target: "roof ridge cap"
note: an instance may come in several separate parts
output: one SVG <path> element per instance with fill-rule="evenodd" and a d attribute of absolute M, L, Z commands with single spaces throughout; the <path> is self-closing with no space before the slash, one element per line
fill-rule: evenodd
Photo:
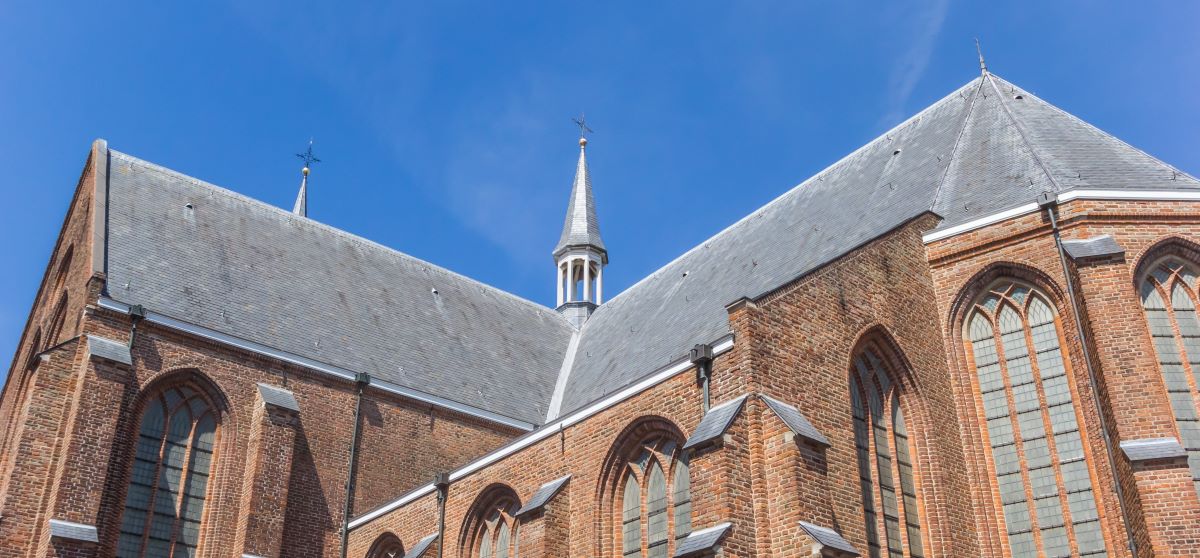
<path fill-rule="evenodd" d="M 569 327 L 570 323 L 553 309 L 478 280 L 380 243 L 316 220 L 300 217 L 284 209 L 265 202 L 129 154 L 109 148 L 109 152 L 120 157 L 124 157 L 145 167 L 150 170 L 178 177 L 218 194 L 276 213 L 302 226 L 311 226 L 334 234 L 347 240 L 375 249 L 379 249 L 395 257 L 426 265 L 434 271 L 477 285 L 532 307 L 544 314 L 553 316 Z"/>
<path fill-rule="evenodd" d="M 1000 81 L 1033 97 L 1054 111 L 1096 132 L 1106 139 L 1113 141 L 1120 145 L 1128 148 L 1164 167 L 1194 180 L 1200 181 L 1198 178 L 1123 140 L 1070 112 L 1065 110 L 1033 93 L 1012 83 L 999 76 L 994 77 Z"/>
<path fill-rule="evenodd" d="M 981 78 L 977 77 L 891 128 L 794 186 L 786 190 L 757 209 L 717 232 L 655 270 L 621 292 L 607 300 L 601 307 L 614 302 L 666 270 L 671 266 L 715 240 L 764 212 L 788 196 L 823 176 L 835 168 L 859 155 L 879 142 L 886 141 L 891 134 L 919 120 L 926 114 L 937 108 L 957 94 L 975 84 Z"/>
<path fill-rule="evenodd" d="M 928 210 L 935 213 L 951 168 L 957 155 L 969 121 L 974 112 L 979 95 L 979 91 L 983 86 L 984 75 L 974 80 L 979 82 L 972 98 L 970 106 L 965 114 L 954 144 L 948 157 L 946 166 L 939 181 Z"/>
<path fill-rule="evenodd" d="M 984 76 L 988 80 L 997 96 L 997 101 L 1000 105 L 1004 113 L 1012 123 L 1021 139 L 1022 143 L 1026 146 L 1037 165 L 1047 177 L 1055 193 L 1062 191 L 1062 187 L 1051 171 L 1047 166 L 1028 136 L 1022 124 L 1008 106 L 1004 99 L 1004 96 L 997 85 L 995 80 L 1000 78 L 994 78 L 990 73 Z"/>

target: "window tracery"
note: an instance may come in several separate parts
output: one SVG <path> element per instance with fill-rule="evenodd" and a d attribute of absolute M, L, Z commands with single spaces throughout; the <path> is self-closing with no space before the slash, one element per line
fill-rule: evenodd
<path fill-rule="evenodd" d="M 1030 286 L 1002 279 L 985 292 L 969 313 L 964 333 L 974 366 L 1010 549 L 1014 556 L 1105 556 L 1106 550 L 1073 397 L 1056 314 L 1047 297 Z"/>

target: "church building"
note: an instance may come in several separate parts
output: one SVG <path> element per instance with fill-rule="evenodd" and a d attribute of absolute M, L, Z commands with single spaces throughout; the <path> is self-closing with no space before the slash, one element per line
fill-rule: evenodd
<path fill-rule="evenodd" d="M 562 232 L 546 263 L 546 286 L 557 294 L 551 309 L 307 217 L 306 182 L 293 211 L 283 210 L 120 152 L 101 139 L 93 143 L 25 327 L 0 400 L 0 557 L 409 558 L 1200 557 L 1200 182 L 986 70 L 983 74 L 613 297 L 604 288 L 609 253 L 601 234 L 582 137 Z"/>

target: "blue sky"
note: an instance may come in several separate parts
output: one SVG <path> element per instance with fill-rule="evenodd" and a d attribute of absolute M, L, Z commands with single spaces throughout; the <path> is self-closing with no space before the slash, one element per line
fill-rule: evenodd
<path fill-rule="evenodd" d="M 1200 2 L 851 3 L 847 2 L 454 2 L 314 3 L 268 1 L 227 3 L 3 2 L 0 9 L 0 217 L 6 273 L 0 274 L 0 359 L 9 363 L 90 143 L 101 136 L 117 149 L 289 209 L 299 180 L 297 153 L 312 136 L 321 162 L 312 173 L 309 216 L 547 305 L 555 302 L 550 254 L 561 226 L 577 151 L 572 117 L 584 110 L 594 130 L 589 156 L 601 225 L 611 259 L 605 282 L 609 297 L 978 74 L 972 37 L 980 37 L 992 71 L 1193 175 L 1200 174 L 1200 33 Z"/>

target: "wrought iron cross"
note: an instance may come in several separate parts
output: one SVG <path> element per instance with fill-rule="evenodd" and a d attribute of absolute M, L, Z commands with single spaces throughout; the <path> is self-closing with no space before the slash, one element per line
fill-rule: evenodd
<path fill-rule="evenodd" d="M 307 149 L 304 153 L 297 153 L 296 156 L 304 161 L 305 168 L 311 168 L 312 164 L 320 162 L 320 160 L 314 155 L 312 147 L 313 143 L 313 139 L 310 139 Z"/>
<path fill-rule="evenodd" d="M 585 138 L 587 133 L 595 133 L 591 128 L 587 126 L 585 117 L 582 112 L 578 119 L 573 118 L 572 120 L 580 129 L 580 137 Z"/>

